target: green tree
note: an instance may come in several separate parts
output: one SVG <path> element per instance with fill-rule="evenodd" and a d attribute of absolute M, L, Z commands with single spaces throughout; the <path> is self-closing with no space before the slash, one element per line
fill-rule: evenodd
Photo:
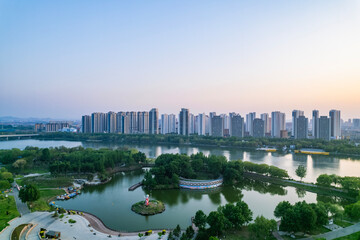
<path fill-rule="evenodd" d="M 0 191 L 2 191 L 10 188 L 11 186 L 12 185 L 8 182 L 10 181 L 4 180 L 0 180 Z"/>
<path fill-rule="evenodd" d="M 241 201 L 240 201 L 236 203 L 236 205 L 229 203 L 224 206 L 220 206 L 218 209 L 218 212 L 222 213 L 227 220 L 228 220 L 225 225 L 225 228 L 234 228 L 239 229 L 245 224 L 251 221 L 252 219 L 252 213 L 248 206 L 245 202 Z"/>
<path fill-rule="evenodd" d="M 192 239 L 195 233 L 192 227 L 193 226 L 188 226 L 188 228 L 187 228 L 185 233 L 188 239 Z"/>
<path fill-rule="evenodd" d="M 277 225 L 276 221 L 272 219 L 270 220 L 269 220 L 262 216 L 257 216 L 253 224 L 249 224 L 249 230 L 254 238 L 257 239 L 268 239 L 272 237 L 272 232 L 277 230 Z"/>
<path fill-rule="evenodd" d="M 180 237 L 181 231 L 181 229 L 179 225 L 177 225 L 175 229 L 173 231 L 173 235 L 176 237 Z"/>
<path fill-rule="evenodd" d="M 198 210 L 196 213 L 194 218 L 193 221 L 196 227 L 198 227 L 200 229 L 205 229 L 206 225 L 207 217 L 205 213 L 201 210 Z"/>
<path fill-rule="evenodd" d="M 274 211 L 274 216 L 278 218 L 280 218 L 284 216 L 287 211 L 287 210 L 292 208 L 292 204 L 291 206 L 290 202 L 286 201 L 283 201 L 279 203 L 276 207 Z"/>
<path fill-rule="evenodd" d="M 302 182 L 302 179 L 306 176 L 307 170 L 305 166 L 303 165 L 299 165 L 295 172 L 298 177 L 300 177 L 300 178 Z"/>
<path fill-rule="evenodd" d="M 211 211 L 207 218 L 207 222 L 209 225 L 210 226 L 209 231 L 211 235 L 218 236 L 222 233 L 225 227 L 225 220 L 226 220 L 223 214 L 218 212 L 219 211 Z"/>
<path fill-rule="evenodd" d="M 40 192 L 38 188 L 35 185 L 29 184 L 19 190 L 19 198 L 20 198 L 22 202 L 29 202 L 38 200 L 40 197 Z"/>
<path fill-rule="evenodd" d="M 50 156 L 50 152 L 48 148 L 45 148 L 42 150 L 41 161 L 46 162 L 50 162 L 51 158 Z"/>
<path fill-rule="evenodd" d="M 326 174 L 321 174 L 317 179 L 317 184 L 319 185 L 326 186 L 330 186 L 333 181 L 333 178 L 330 176 Z"/>

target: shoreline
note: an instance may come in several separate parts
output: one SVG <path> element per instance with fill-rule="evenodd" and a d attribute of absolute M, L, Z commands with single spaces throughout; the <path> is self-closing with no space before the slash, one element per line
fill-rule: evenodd
<path fill-rule="evenodd" d="M 177 147 L 181 146 L 196 147 L 211 147 L 229 149 L 233 149 L 244 150 L 266 152 L 266 151 L 256 149 L 259 147 L 250 147 L 234 146 L 222 145 L 212 144 L 190 143 L 177 143 L 159 142 L 153 143 L 137 141 L 137 142 L 114 141 L 108 140 L 91 140 L 81 139 L 77 140 L 58 137 L 50 138 L 52 137 L 43 137 L 45 136 L 40 137 L 40 135 L 32 139 L 43 141 L 46 140 L 52 141 L 50 140 L 59 141 L 84 142 L 95 143 L 118 143 L 126 145 L 127 144 L 142 144 L 147 145 L 152 144 L 156 144 L 164 146 L 172 146 Z M 341 153 L 335 152 L 329 152 L 329 156 L 335 156 L 352 157 L 359 158 L 354 160 L 359 160 L 360 158 L 360 154 Z M 283 152 L 279 150 L 273 153 L 284 154 L 295 154 L 295 152 Z M 300 154 L 307 155 L 314 155 L 312 154 L 308 154 L 302 153 Z"/>

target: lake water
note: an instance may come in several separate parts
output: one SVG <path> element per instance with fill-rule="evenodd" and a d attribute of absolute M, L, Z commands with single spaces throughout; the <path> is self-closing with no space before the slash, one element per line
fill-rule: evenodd
<path fill-rule="evenodd" d="M 295 154 L 286 154 L 272 153 L 261 151 L 250 151 L 241 149 L 212 147 L 173 146 L 144 144 L 140 145 L 134 144 L 123 144 L 115 143 L 93 142 L 62 141 L 44 140 L 38 140 L 29 139 L 23 140 L 0 141 L 0 149 L 7 149 L 16 148 L 23 149 L 27 146 L 35 146 L 40 148 L 51 147 L 61 147 L 59 146 L 71 147 L 82 146 L 86 148 L 111 148 L 124 147 L 135 148 L 147 155 L 147 157 L 154 158 L 164 153 L 178 153 L 191 155 L 202 151 L 206 155 L 223 155 L 229 160 L 235 160 L 239 159 L 256 163 L 264 163 L 286 169 L 292 178 L 297 179 L 295 172 L 295 169 L 300 165 L 305 165 L 307 168 L 307 174 L 303 181 L 312 182 L 316 182 L 316 178 L 322 173 L 335 174 L 342 176 L 356 176 L 360 177 L 360 160 L 347 157 L 313 155 Z"/>
<path fill-rule="evenodd" d="M 242 199 L 247 203 L 254 214 L 254 218 L 258 215 L 262 215 L 268 218 L 274 218 L 273 212 L 277 204 L 281 201 L 287 200 L 293 203 L 304 200 L 308 202 L 315 202 L 320 199 L 326 199 L 326 197 L 309 192 L 301 191 L 293 187 L 283 187 L 276 185 L 252 181 L 233 187 L 227 186 L 208 191 L 172 190 L 150 191 L 150 198 L 159 200 L 165 203 L 167 209 L 161 214 L 147 217 L 139 215 L 131 211 L 131 205 L 144 199 L 146 193 L 143 189 L 139 188 L 132 192 L 128 191 L 129 186 L 141 181 L 143 177 L 143 171 L 127 173 L 120 173 L 114 176 L 111 182 L 104 185 L 86 187 L 81 195 L 67 201 L 57 201 L 59 205 L 66 208 L 89 212 L 97 216 L 109 227 L 116 230 L 131 231 L 153 229 L 174 228 L 178 223 L 183 229 L 190 225 L 190 220 L 197 210 L 203 210 L 206 214 L 229 202 L 234 203 Z M 313 156 L 293 154 L 282 154 L 257 151 L 246 151 L 239 149 L 232 149 L 205 147 L 176 146 L 119 144 L 114 143 L 35 140 L 27 140 L 0 141 L 0 149 L 18 148 L 23 149 L 27 146 L 46 147 L 57 147 L 62 146 L 69 147 L 82 146 L 86 148 L 101 148 L 106 147 L 110 148 L 125 147 L 136 148 L 152 158 L 156 157 L 163 153 L 177 153 L 190 154 L 201 152 L 207 155 L 223 155 L 230 160 L 240 159 L 257 163 L 264 163 L 276 166 L 287 170 L 292 177 L 296 179 L 295 170 L 299 164 L 306 165 L 308 171 L 305 181 L 314 182 L 321 173 L 335 174 L 343 176 L 360 176 L 360 160 L 328 156 Z"/>

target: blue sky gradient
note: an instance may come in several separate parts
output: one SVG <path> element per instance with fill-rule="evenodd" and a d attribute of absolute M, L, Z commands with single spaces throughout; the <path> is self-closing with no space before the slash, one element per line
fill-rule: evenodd
<path fill-rule="evenodd" d="M 311 109 L 319 109 L 322 115 L 327 115 L 330 108 L 341 109 L 343 118 L 360 117 L 359 107 L 360 101 L 360 1 L 303 0 L 293 1 L 66 1 L 0 1 L 0 116 L 71 118 L 79 119 L 81 115 L 97 111 L 148 110 L 153 107 L 158 107 L 161 113 L 178 113 L 181 107 L 187 107 L 194 113 L 214 111 L 224 113 L 235 111 L 244 114 L 251 111 L 259 113 L 280 110 L 289 114 L 292 109 L 303 109 L 309 117 Z"/>

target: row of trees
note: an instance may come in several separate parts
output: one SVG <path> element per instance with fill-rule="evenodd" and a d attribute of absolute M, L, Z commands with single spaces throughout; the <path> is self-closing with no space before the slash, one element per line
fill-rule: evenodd
<path fill-rule="evenodd" d="M 256 164 L 252 162 L 250 162 L 246 161 L 248 162 L 243 162 L 244 170 L 248 172 L 253 172 L 273 177 L 282 178 L 289 178 L 288 172 L 286 170 L 278 168 L 274 166 L 272 166 L 265 164 Z"/>
<path fill-rule="evenodd" d="M 270 166 L 265 164 L 256 164 L 251 162 L 233 161 L 227 161 L 224 156 L 206 156 L 202 153 L 198 153 L 190 156 L 177 154 L 164 154 L 159 156 L 155 161 L 155 166 L 147 173 L 145 175 L 143 183 L 146 188 L 152 189 L 159 185 L 169 187 L 173 187 L 178 185 L 180 177 L 191 179 L 216 179 L 222 175 L 225 183 L 232 183 L 241 181 L 244 171 L 253 172 L 260 174 L 264 174 L 275 177 L 284 178 L 289 178 L 287 171 L 278 168 L 274 166 Z"/>
<path fill-rule="evenodd" d="M 279 203 L 275 209 L 274 214 L 276 218 L 281 218 L 280 230 L 284 231 L 293 232 L 308 232 L 312 230 L 317 227 L 324 225 L 328 223 L 328 213 L 333 208 L 326 207 L 326 205 L 320 202 L 318 203 L 313 203 L 309 204 L 304 201 L 298 202 L 293 205 L 287 201 L 284 201 Z M 333 214 L 336 214 L 335 209 Z"/>
<path fill-rule="evenodd" d="M 146 157 L 144 153 L 138 152 L 137 150 L 123 149 L 101 149 L 95 150 L 95 149 L 79 147 L 71 148 L 62 147 L 54 148 L 46 148 L 42 149 L 35 147 L 28 147 L 23 150 L 16 149 L 6 150 L 0 150 L 0 162 L 4 164 L 11 164 L 13 172 L 23 172 L 23 171 L 35 168 L 40 168 L 48 170 L 54 174 L 81 173 L 93 173 L 97 172 L 102 173 L 108 168 L 113 168 L 120 165 L 127 164 L 135 164 L 146 161 Z"/>
<path fill-rule="evenodd" d="M 317 184 L 321 186 L 330 187 L 332 186 L 335 187 L 341 186 L 342 188 L 348 190 L 350 194 L 351 193 L 356 194 L 360 191 L 360 178 L 358 177 L 341 177 L 337 175 L 333 174 L 331 175 L 325 174 L 321 174 L 317 179 Z"/>
<path fill-rule="evenodd" d="M 136 143 L 179 144 L 191 144 L 200 145 L 223 146 L 249 148 L 255 148 L 263 146 L 273 146 L 281 150 L 285 146 L 294 145 L 296 149 L 307 148 L 316 148 L 323 149 L 328 152 L 348 154 L 355 154 L 360 155 L 360 146 L 356 146 L 356 144 L 349 140 L 337 140 L 327 141 L 319 139 L 291 139 L 269 138 L 258 138 L 246 137 L 242 138 L 232 137 L 227 138 L 206 136 L 190 135 L 192 136 L 184 136 L 175 134 L 161 135 L 157 135 L 125 134 L 111 134 L 107 133 L 103 134 L 92 134 L 56 133 L 48 133 L 40 135 L 39 138 L 52 139 L 65 139 L 82 141 L 80 140 L 92 140 L 113 141 L 131 143 Z"/>

